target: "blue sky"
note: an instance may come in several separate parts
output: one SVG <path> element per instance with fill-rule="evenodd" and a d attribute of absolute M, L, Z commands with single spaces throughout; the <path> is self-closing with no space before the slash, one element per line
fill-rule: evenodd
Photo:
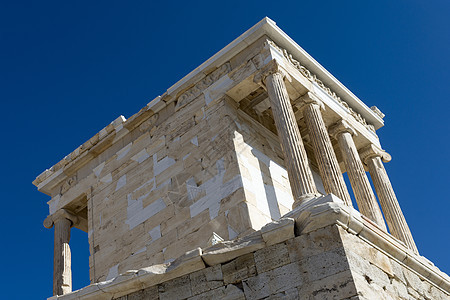
<path fill-rule="evenodd" d="M 4 299 L 42 299 L 52 295 L 53 231 L 43 228 L 42 223 L 48 212 L 47 203 L 49 197 L 38 192 L 31 182 L 37 175 L 57 162 L 120 115 L 129 117 L 265 16 L 269 16 L 302 47 L 369 106 L 376 105 L 386 114 L 385 127 L 378 131 L 383 146 L 394 158 L 386 167 L 420 252 L 444 271 L 450 272 L 449 239 L 450 183 L 450 133 L 450 82 L 450 1 L 436 1 L 268 1 L 167 1 L 156 4 L 151 1 L 1 1 L 0 6 L 0 96 L 3 112 L 2 141 L 0 149 L 3 168 L 0 193 L 3 204 L 1 223 L 2 246 L 0 251 Z M 74 289 L 88 285 L 88 253 L 87 234 L 73 229 L 71 242 L 73 259 Z"/>

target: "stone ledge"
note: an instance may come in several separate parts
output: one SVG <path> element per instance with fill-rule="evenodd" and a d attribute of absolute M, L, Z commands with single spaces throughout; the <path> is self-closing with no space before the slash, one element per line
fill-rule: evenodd
<path fill-rule="evenodd" d="M 285 215 L 285 217 L 290 217 L 295 219 L 295 223 L 296 235 L 300 235 L 334 224 L 338 224 L 350 233 L 358 236 L 377 249 L 388 256 L 409 268 L 420 276 L 429 280 L 439 288 L 450 293 L 450 277 L 424 257 L 416 254 L 404 244 L 383 230 L 373 222 L 354 209 L 345 205 L 342 200 L 332 194 L 325 196 L 311 200 Z"/>
<path fill-rule="evenodd" d="M 224 263 L 257 250 L 292 239 L 296 236 L 303 235 L 336 224 L 340 226 L 350 233 L 356 235 L 389 257 L 404 265 L 420 277 L 427 279 L 439 289 L 450 294 L 450 279 L 448 275 L 442 272 L 424 257 L 416 255 L 402 243 L 381 229 L 374 223 L 363 216 L 353 208 L 346 207 L 342 200 L 331 194 L 307 202 L 287 214 L 278 221 L 269 223 L 260 230 L 249 235 L 232 241 L 226 241 L 204 249 L 198 248 L 188 252 L 171 263 L 155 265 L 137 270 L 130 270 L 110 280 L 90 285 L 66 295 L 49 297 L 49 300 L 60 299 L 64 300 L 81 299 L 108 299 L 117 298 L 167 281 L 217 264 Z"/>
<path fill-rule="evenodd" d="M 171 263 L 165 264 L 155 265 L 137 270 L 130 270 L 110 280 L 90 285 L 66 295 L 49 297 L 48 300 L 61 299 L 65 300 L 80 299 L 107 299 L 116 298 L 160 283 L 197 271 L 206 268 L 205 262 L 208 266 L 226 262 L 243 255 L 266 247 L 266 239 L 277 235 L 277 241 L 282 242 L 294 237 L 294 219 L 282 219 L 279 221 L 270 223 L 265 226 L 263 232 L 257 231 L 245 237 L 231 241 L 226 241 L 207 248 L 203 250 L 198 248 L 188 252 Z"/>
<path fill-rule="evenodd" d="M 37 187 L 39 191 L 49 194 L 51 188 L 57 185 L 67 177 L 67 173 L 71 173 L 66 169 L 71 169 L 75 170 L 81 167 L 93 158 L 88 155 L 91 152 L 97 153 L 102 151 L 106 148 L 151 117 L 163 109 L 166 105 L 164 95 L 157 97 L 151 101 L 138 112 L 127 119 L 121 115 L 87 141 L 81 145 L 57 163 L 37 176 L 32 183 Z"/>

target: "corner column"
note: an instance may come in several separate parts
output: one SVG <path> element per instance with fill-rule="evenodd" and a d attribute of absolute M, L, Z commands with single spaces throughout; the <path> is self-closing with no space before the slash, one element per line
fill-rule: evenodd
<path fill-rule="evenodd" d="M 285 162 L 294 199 L 293 209 L 297 207 L 303 202 L 314 198 L 321 195 L 317 190 L 309 164 L 307 156 L 300 133 L 290 101 L 288 93 L 284 82 L 284 78 L 290 81 L 290 76 L 278 64 L 275 59 L 262 69 L 262 73 L 255 75 L 255 82 L 262 82 L 266 87 L 268 93 L 277 130 L 283 152 L 285 158 Z"/>
<path fill-rule="evenodd" d="M 72 292 L 71 254 L 69 245 L 70 237 L 70 231 L 72 226 L 76 223 L 77 217 L 73 215 L 65 210 L 61 209 L 54 214 L 47 217 L 44 222 L 44 227 L 49 228 L 54 227 L 54 257 L 53 280 L 53 295 L 63 295 Z"/>
<path fill-rule="evenodd" d="M 303 113 L 312 143 L 316 159 L 324 186 L 325 191 L 328 193 L 332 193 L 342 199 L 347 206 L 352 206 L 351 199 L 349 194 L 342 174 L 325 124 L 321 114 L 321 109 L 325 109 L 323 103 L 312 93 L 308 92 L 305 96 L 302 97 L 303 107 Z"/>
<path fill-rule="evenodd" d="M 357 133 L 345 120 L 341 120 L 330 128 L 330 134 L 338 140 L 339 146 L 342 153 L 344 162 L 350 182 L 354 192 L 355 198 L 361 213 L 366 216 L 380 226 L 383 230 L 387 231 L 381 210 L 380 209 L 361 160 L 354 142 L 353 138 Z"/>
<path fill-rule="evenodd" d="M 361 150 L 361 157 L 366 165 L 368 166 L 371 177 L 377 194 L 391 234 L 406 244 L 408 248 L 412 249 L 418 255 L 418 251 L 409 228 L 402 212 L 388 176 L 383 164 L 382 159 L 386 162 L 391 161 L 391 156 L 387 153 L 379 149 L 373 145 L 371 145 Z"/>

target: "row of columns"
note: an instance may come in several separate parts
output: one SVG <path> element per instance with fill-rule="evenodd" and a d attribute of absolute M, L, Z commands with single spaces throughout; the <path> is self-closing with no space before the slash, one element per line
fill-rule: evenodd
<path fill-rule="evenodd" d="M 382 160 L 389 161 L 388 154 L 372 145 L 364 149 L 359 154 L 353 139 L 356 133 L 343 119 L 331 127 L 329 133 L 323 119 L 321 111 L 324 107 L 323 103 L 312 92 L 302 97 L 301 107 L 310 137 L 325 191 L 334 194 L 343 200 L 346 205 L 352 206 L 351 199 L 342 175 L 329 135 L 337 139 L 360 212 L 378 225 L 382 230 L 387 231 L 383 216 L 365 171 L 363 162 L 367 165 L 391 234 L 403 242 L 416 253 L 418 252 L 408 226 L 401 210 L 389 179 L 383 165 Z M 310 166 L 290 101 L 284 80 L 291 80 L 286 71 L 273 60 L 255 77 L 255 81 L 260 82 L 266 87 L 269 97 L 275 122 L 283 152 L 285 157 L 287 170 L 294 198 L 293 210 L 306 200 L 317 197 L 318 192 L 314 182 Z"/>

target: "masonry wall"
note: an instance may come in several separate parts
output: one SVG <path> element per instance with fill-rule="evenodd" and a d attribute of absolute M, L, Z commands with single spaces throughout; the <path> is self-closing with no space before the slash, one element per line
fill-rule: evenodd
<path fill-rule="evenodd" d="M 124 140 L 122 149 L 94 169 L 101 184 L 94 188 L 88 203 L 89 215 L 92 219 L 89 225 L 91 253 L 91 280 L 98 281 L 112 278 L 127 270 L 153 264 L 169 261 L 179 256 L 189 249 L 201 246 L 205 246 L 213 231 L 225 239 L 234 238 L 229 233 L 237 234 L 250 228 L 250 224 L 243 220 L 228 221 L 226 211 L 245 200 L 232 143 L 233 122 L 226 114 L 226 105 L 223 101 L 205 109 L 205 100 L 200 97 L 178 112 L 174 112 L 174 106 L 168 106 L 158 116 L 164 120 L 161 124 L 147 124 L 136 129 L 129 134 L 129 140 Z M 245 209 L 237 207 L 233 211 L 232 215 L 245 215 Z"/>
<path fill-rule="evenodd" d="M 90 260 L 91 280 L 95 282 L 110 279 L 128 270 L 170 261 L 178 257 L 188 250 L 198 247 L 206 247 L 214 232 L 224 239 L 229 240 L 247 234 L 280 217 L 290 210 L 293 201 L 287 174 L 280 156 L 281 151 L 275 137 L 265 137 L 257 132 L 255 125 L 245 118 L 238 118 L 236 110 L 225 98 L 207 106 L 203 94 L 176 112 L 173 106 L 168 106 L 159 114 L 161 119 L 166 113 L 167 117 L 160 125 L 153 119 L 131 132 L 128 139 L 122 142 L 123 147 L 108 159 L 94 168 L 99 184 L 93 189 L 88 205 L 91 256 Z"/>
<path fill-rule="evenodd" d="M 227 262 L 209 267 L 115 299 L 120 300 L 145 299 L 163 300 L 168 299 L 255 299 L 352 299 L 426 299 L 441 300 L 448 299 L 449 295 L 439 288 L 401 263 L 388 258 L 385 254 L 357 236 L 347 232 L 337 225 L 331 225 L 265 248 L 246 254 Z"/>
<path fill-rule="evenodd" d="M 357 236 L 348 233 L 343 235 L 343 243 L 346 250 L 347 257 L 355 284 L 361 299 L 425 299 L 440 300 L 449 299 L 450 296 L 437 287 L 424 277 L 402 263 L 385 252 L 376 248 L 371 244 L 366 242 Z M 430 266 L 435 267 L 433 266 L 430 261 Z"/>
<path fill-rule="evenodd" d="M 117 299 L 123 300 L 140 299 L 234 299 L 349 299 L 358 294 L 355 286 L 342 242 L 340 229 L 336 225 L 325 228 L 244 255 L 225 263 L 217 265 L 165 282 Z"/>
<path fill-rule="evenodd" d="M 262 38 L 216 69 L 204 74 L 196 82 L 177 94 L 177 99 L 158 100 L 164 107 L 146 118 L 139 126 L 132 126 L 135 115 L 127 121 L 119 118 L 73 152 L 69 158 L 83 166 L 74 171 L 61 164 L 54 172 L 64 171 L 70 178 L 60 186 L 55 186 L 50 203 L 50 214 L 61 208 L 74 212 L 87 211 L 86 221 L 90 248 L 90 278 L 92 283 L 111 279 L 128 270 L 171 261 L 193 248 L 207 246 L 214 232 L 226 241 L 246 235 L 273 220 L 277 220 L 291 209 L 293 200 L 280 146 L 276 136 L 238 111 L 236 102 L 227 96 L 228 91 L 237 99 L 256 87 L 251 75 L 260 67 L 265 55 L 260 53 L 266 39 Z M 319 189 L 321 185 L 319 176 L 315 174 Z M 136 115 L 141 116 L 146 114 L 145 109 Z"/>

